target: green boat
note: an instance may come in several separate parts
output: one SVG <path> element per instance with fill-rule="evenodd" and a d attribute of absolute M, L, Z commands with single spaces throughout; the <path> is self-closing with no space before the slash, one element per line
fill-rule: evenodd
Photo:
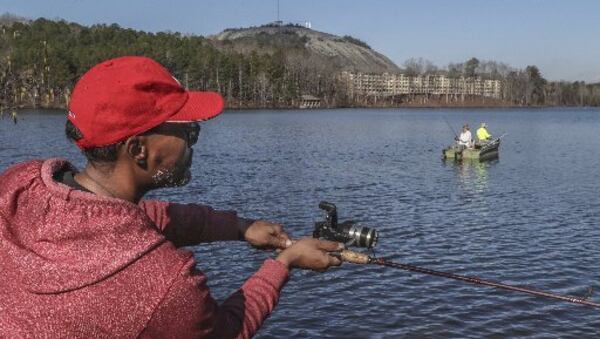
<path fill-rule="evenodd" d="M 500 138 L 498 138 L 488 143 L 482 144 L 476 144 L 474 148 L 463 148 L 455 144 L 448 147 L 443 150 L 443 159 L 448 160 L 460 161 L 465 160 L 474 160 L 483 161 L 490 160 L 498 158 L 499 154 Z"/>

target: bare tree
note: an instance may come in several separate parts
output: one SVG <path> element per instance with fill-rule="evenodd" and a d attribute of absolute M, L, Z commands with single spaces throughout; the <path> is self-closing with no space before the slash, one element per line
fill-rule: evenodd
<path fill-rule="evenodd" d="M 412 76 L 427 74 L 434 73 L 439 69 L 431 61 L 423 58 L 410 58 L 405 61 L 403 65 L 405 70 L 405 74 Z"/>

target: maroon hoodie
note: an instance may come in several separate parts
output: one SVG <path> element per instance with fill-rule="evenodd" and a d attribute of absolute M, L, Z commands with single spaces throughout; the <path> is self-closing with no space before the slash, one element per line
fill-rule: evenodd
<path fill-rule="evenodd" d="M 188 245 L 205 241 L 239 239 L 238 219 L 234 214 L 215 211 L 205 206 L 192 204 L 186 205 L 144 200 L 139 205 L 74 189 L 52 179 L 56 172 L 74 168 L 64 160 L 52 159 L 19 164 L 6 170 L 0 177 L 0 329 L 0 337 L 134 338 L 139 337 L 181 338 L 210 336 L 223 338 L 252 336 L 273 309 L 289 272 L 283 264 L 271 259 L 266 260 L 260 269 L 246 281 L 240 289 L 219 306 L 211 296 L 203 274 L 195 270 L 195 262 L 190 252 L 178 249 L 174 245 Z"/>

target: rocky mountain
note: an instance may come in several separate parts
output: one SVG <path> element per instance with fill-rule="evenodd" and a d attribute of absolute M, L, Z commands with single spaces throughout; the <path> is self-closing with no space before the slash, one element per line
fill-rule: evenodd
<path fill-rule="evenodd" d="M 350 71 L 368 73 L 399 72 L 398 66 L 385 56 L 375 51 L 368 44 L 350 36 L 341 37 L 296 25 L 285 25 L 271 24 L 266 26 L 235 29 L 228 29 L 216 35 L 207 37 L 218 49 L 240 52 L 245 54 L 253 51 L 257 53 L 273 53 L 279 50 L 284 51 L 288 64 L 304 64 L 319 65 L 327 71 L 331 72 Z"/>

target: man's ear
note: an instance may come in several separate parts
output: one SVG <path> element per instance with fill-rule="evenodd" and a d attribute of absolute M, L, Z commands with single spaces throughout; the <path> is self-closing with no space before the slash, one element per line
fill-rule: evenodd
<path fill-rule="evenodd" d="M 135 136 L 128 138 L 125 142 L 125 150 L 128 156 L 137 164 L 144 169 L 147 169 L 147 160 L 148 156 L 147 145 L 147 139 L 143 136 Z"/>

